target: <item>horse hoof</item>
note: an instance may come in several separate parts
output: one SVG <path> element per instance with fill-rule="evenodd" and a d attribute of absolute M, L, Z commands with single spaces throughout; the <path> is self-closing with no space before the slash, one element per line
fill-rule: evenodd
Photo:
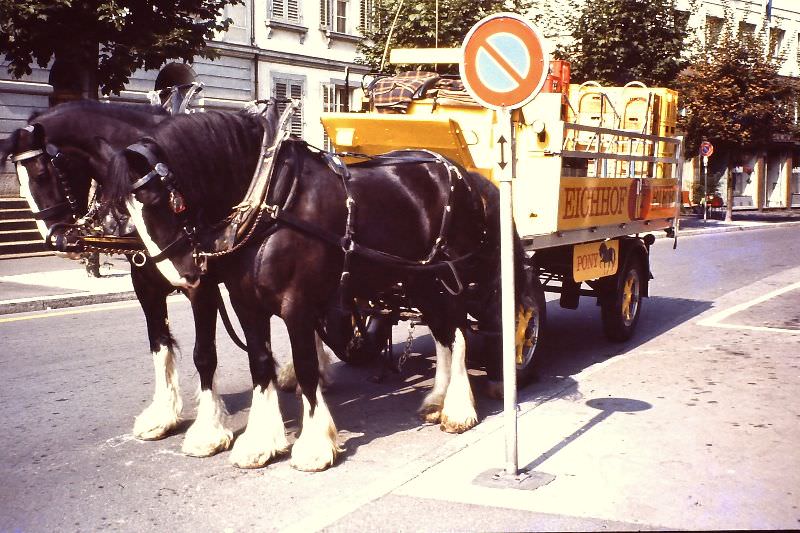
<path fill-rule="evenodd" d="M 317 472 L 325 470 L 334 464 L 340 450 L 336 447 L 326 446 L 323 449 L 316 446 L 307 446 L 299 440 L 293 445 L 291 457 L 290 465 L 297 470 L 309 472 Z"/>
<path fill-rule="evenodd" d="M 418 411 L 418 415 L 423 422 L 430 424 L 435 424 L 440 422 L 441 417 L 441 413 L 442 405 L 423 405 Z"/>
<path fill-rule="evenodd" d="M 440 429 L 448 433 L 463 433 L 477 425 L 477 418 L 473 417 L 469 417 L 460 422 L 442 415 Z"/>
<path fill-rule="evenodd" d="M 245 431 L 236 441 L 233 447 L 229 461 L 234 466 L 239 468 L 248 469 L 260 468 L 265 466 L 274 458 L 286 453 L 288 450 L 288 442 L 279 443 L 275 443 L 271 449 L 266 449 L 264 443 L 249 437 Z"/>
<path fill-rule="evenodd" d="M 187 433 L 182 446 L 182 453 L 189 456 L 196 457 L 209 457 L 226 450 L 230 447 L 232 440 L 232 433 L 224 428 L 217 428 L 203 436 L 198 435 L 199 431 L 192 431 L 193 425 Z"/>
<path fill-rule="evenodd" d="M 324 457 L 317 457 L 295 458 L 293 454 L 290 465 L 297 470 L 308 472 L 318 472 L 323 471 L 332 466 L 335 460 L 335 455 L 330 453 L 330 456 Z"/>
<path fill-rule="evenodd" d="M 132 432 L 135 438 L 146 441 L 160 440 L 168 436 L 169 432 L 178 425 L 179 419 L 175 413 L 167 412 L 160 408 L 155 408 L 151 405 L 135 418 L 133 430 Z"/>
<path fill-rule="evenodd" d="M 486 394 L 489 398 L 497 400 L 503 399 L 504 395 L 504 385 L 502 381 L 488 381 L 486 388 Z"/>
<path fill-rule="evenodd" d="M 135 423 L 133 431 L 133 434 L 136 439 L 144 441 L 153 441 L 160 440 L 166 437 L 174 426 L 175 425 L 154 427 L 146 429 L 138 428 Z"/>

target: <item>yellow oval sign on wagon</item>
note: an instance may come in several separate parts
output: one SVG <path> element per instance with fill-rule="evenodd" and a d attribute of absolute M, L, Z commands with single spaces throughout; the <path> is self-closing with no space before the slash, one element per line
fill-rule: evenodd
<path fill-rule="evenodd" d="M 573 277 L 576 282 L 580 282 L 599 278 L 615 274 L 617 272 L 619 264 L 619 241 L 615 239 L 583 244 L 578 244 L 574 246 L 573 258 Z"/>

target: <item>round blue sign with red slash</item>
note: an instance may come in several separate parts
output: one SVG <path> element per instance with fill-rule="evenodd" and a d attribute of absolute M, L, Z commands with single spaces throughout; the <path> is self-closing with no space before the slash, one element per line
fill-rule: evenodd
<path fill-rule="evenodd" d="M 511 13 L 500 13 L 483 18 L 468 33 L 462 46 L 463 57 L 460 66 L 461 77 L 468 91 L 475 99 L 486 107 L 494 109 L 506 108 L 513 109 L 523 106 L 539 93 L 544 83 L 548 72 L 549 62 L 544 47 L 544 40 L 535 26 L 521 16 Z"/>
<path fill-rule="evenodd" d="M 711 143 L 707 141 L 703 141 L 700 145 L 699 151 L 701 156 L 708 157 L 712 155 L 714 151 L 714 147 Z"/>

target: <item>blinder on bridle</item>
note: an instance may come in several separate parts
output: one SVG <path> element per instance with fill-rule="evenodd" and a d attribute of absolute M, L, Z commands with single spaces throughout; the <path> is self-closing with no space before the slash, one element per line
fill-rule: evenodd
<path fill-rule="evenodd" d="M 134 194 L 154 180 L 163 185 L 169 193 L 169 204 L 173 213 L 180 216 L 183 227 L 182 233 L 157 254 L 150 258 L 157 263 L 170 257 L 179 245 L 188 242 L 192 248 L 196 248 L 196 233 L 194 228 L 189 226 L 188 220 L 185 214 L 187 207 L 184 197 L 175 187 L 173 175 L 166 164 L 158 159 L 151 149 L 146 146 L 143 141 L 128 146 L 125 150 L 142 156 L 147 161 L 150 169 L 146 174 L 132 183 L 129 191 Z"/>
<path fill-rule="evenodd" d="M 79 212 L 76 199 L 66 178 L 67 166 L 67 157 L 54 144 L 46 143 L 44 147 L 25 151 L 14 155 L 10 158 L 17 168 L 17 175 L 20 180 L 18 166 L 26 161 L 37 158 L 49 158 L 48 164 L 44 165 L 44 170 L 35 176 L 28 175 L 30 179 L 40 179 L 50 167 L 61 191 L 64 201 L 45 209 L 39 209 L 32 214 L 35 219 L 44 221 L 64 214 L 68 209 L 74 221 L 82 216 Z M 30 201 L 36 206 L 35 200 L 31 196 Z"/>

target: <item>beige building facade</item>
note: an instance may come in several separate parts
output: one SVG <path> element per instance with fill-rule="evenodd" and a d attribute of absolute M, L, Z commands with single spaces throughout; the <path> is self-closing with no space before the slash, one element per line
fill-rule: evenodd
<path fill-rule="evenodd" d="M 800 207 L 800 139 L 786 134 L 777 134 L 767 148 L 731 155 L 731 172 L 725 169 L 727 162 L 710 158 L 709 165 L 711 172 L 723 173 L 718 190 L 724 201 L 728 180 L 733 180 L 733 209 L 754 209 Z M 763 32 L 769 36 L 767 53 L 780 61 L 780 75 L 797 78 L 800 74 L 800 0 L 704 0 L 696 3 L 696 10 L 691 12 L 690 23 L 697 37 L 707 44 L 718 37 L 729 18 L 735 29 L 742 32 L 758 33 Z M 691 190 L 695 181 L 701 182 L 700 157 L 695 157 L 688 162 L 684 174 L 684 189 Z M 689 10 L 690 4 L 688 0 L 680 0 L 679 7 Z M 718 154 L 717 158 L 723 157 L 727 154 Z"/>
<path fill-rule="evenodd" d="M 192 106 L 204 109 L 239 109 L 252 100 L 273 97 L 291 97 L 301 100 L 301 109 L 292 122 L 292 131 L 318 147 L 327 143 L 319 118 L 323 111 L 340 110 L 349 104 L 366 68 L 355 63 L 357 43 L 361 40 L 360 29 L 371 0 L 245 0 L 244 4 L 226 7 L 225 15 L 234 21 L 227 31 L 208 44 L 220 52 L 220 57 L 214 61 L 199 59 L 185 69 L 204 86 Z M 30 114 L 75 96 L 54 92 L 54 77 L 61 75 L 52 69 L 52 63 L 45 68 L 34 66 L 32 74 L 19 80 L 14 79 L 7 73 L 6 62 L 0 60 L 0 139 L 25 124 Z M 136 71 L 121 95 L 108 98 L 115 101 L 148 102 L 148 94 L 168 66 L 158 71 Z M 18 183 L 9 162 L 0 171 L 0 197 L 19 196 Z"/>

